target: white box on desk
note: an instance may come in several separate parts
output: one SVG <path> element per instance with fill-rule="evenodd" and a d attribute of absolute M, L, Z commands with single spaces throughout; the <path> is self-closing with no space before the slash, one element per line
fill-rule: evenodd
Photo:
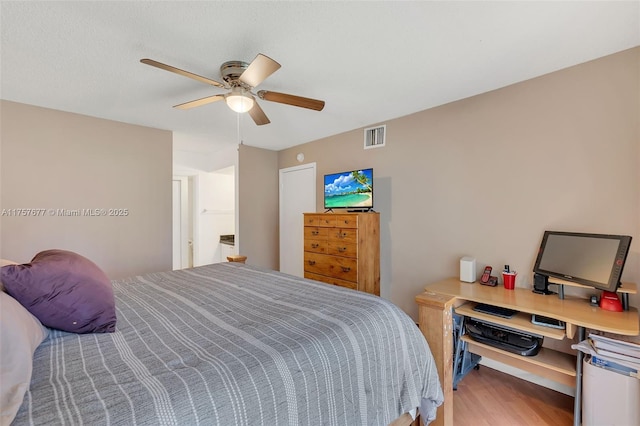
<path fill-rule="evenodd" d="M 468 256 L 460 258 L 460 281 L 469 282 L 476 282 L 476 259 Z"/>

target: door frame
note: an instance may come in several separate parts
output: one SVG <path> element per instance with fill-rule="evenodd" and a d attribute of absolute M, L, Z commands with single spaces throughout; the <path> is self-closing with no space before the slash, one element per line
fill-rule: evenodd
<path fill-rule="evenodd" d="M 180 249 L 180 257 L 181 269 L 188 268 L 189 266 L 189 241 L 188 228 L 189 220 L 188 197 L 188 176 L 173 176 L 172 183 L 177 181 L 180 182 L 180 200 L 172 200 L 173 203 L 179 203 L 180 219 L 180 241 L 179 245 Z"/>

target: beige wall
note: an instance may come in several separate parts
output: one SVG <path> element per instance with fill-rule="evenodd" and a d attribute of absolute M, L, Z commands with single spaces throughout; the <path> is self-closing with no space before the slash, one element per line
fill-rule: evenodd
<path fill-rule="evenodd" d="M 236 241 L 238 252 L 248 257 L 247 263 L 272 269 L 278 269 L 279 261 L 279 225 L 278 207 L 279 203 L 278 188 L 279 184 L 278 159 L 278 152 L 248 146 L 240 144 L 239 148 L 238 165 L 238 228 L 236 234 Z"/>
<path fill-rule="evenodd" d="M 297 166 L 296 153 L 304 153 L 306 162 L 317 163 L 318 206 L 322 206 L 323 174 L 373 166 L 375 210 L 381 212 L 381 295 L 391 300 L 413 316 L 418 312 L 413 299 L 428 282 L 459 274 L 459 258 L 468 255 L 477 258 L 479 272 L 488 263 L 499 271 L 506 263 L 519 272 L 517 286 L 528 287 L 532 282 L 532 268 L 543 231 L 547 229 L 601 233 L 628 234 L 635 237 L 623 279 L 640 282 L 640 186 L 639 81 L 640 47 L 498 90 L 386 122 L 387 128 L 387 147 L 363 150 L 363 129 L 279 151 L 278 168 Z"/>
<path fill-rule="evenodd" d="M 466 254 L 478 258 L 478 269 L 488 263 L 499 269 L 507 263 L 520 272 L 518 286 L 529 286 L 535 254 L 543 229 L 554 229 L 632 234 L 634 239 L 624 279 L 640 282 L 640 136 L 638 131 L 640 110 L 640 47 L 499 90 L 386 122 L 388 138 L 386 148 L 363 150 L 362 129 L 276 152 L 240 145 L 238 169 L 238 242 L 240 252 L 250 257 L 248 263 L 278 269 L 278 169 L 298 165 L 296 153 L 305 153 L 305 161 L 318 163 L 318 205 L 322 207 L 322 176 L 326 173 L 373 166 L 375 175 L 375 209 L 381 213 L 381 293 L 409 313 L 416 315 L 414 297 L 427 282 L 458 274 L 458 259 Z M 0 256 L 26 262 L 39 250 L 56 247 L 79 251 L 94 260 L 113 278 L 171 268 L 171 136 L 168 132 L 3 101 L 1 103 L 0 208 L 52 208 L 56 209 L 129 208 L 129 217 L 0 217 Z"/>
<path fill-rule="evenodd" d="M 111 279 L 147 272 L 171 269 L 171 221 L 172 137 L 170 132 L 10 102 L 1 101 L 0 209 L 45 208 L 44 216 L 16 217 L 1 215 L 0 256 L 21 262 L 27 262 L 39 251 L 52 248 L 68 249 L 86 256 L 102 267 Z M 49 213 L 49 209 L 129 209 L 126 217 L 105 216 L 63 216 Z"/>

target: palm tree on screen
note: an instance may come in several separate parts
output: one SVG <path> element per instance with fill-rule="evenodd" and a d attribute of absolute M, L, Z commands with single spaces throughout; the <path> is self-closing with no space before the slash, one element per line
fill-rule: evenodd
<path fill-rule="evenodd" d="M 360 171 L 353 171 L 352 173 L 352 177 L 361 185 L 366 187 L 368 191 L 365 192 L 372 192 L 372 188 L 368 178 L 367 177 L 367 176 Z"/>

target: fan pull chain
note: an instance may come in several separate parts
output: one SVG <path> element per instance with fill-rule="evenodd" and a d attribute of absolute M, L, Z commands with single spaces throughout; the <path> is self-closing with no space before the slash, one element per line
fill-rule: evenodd
<path fill-rule="evenodd" d="M 240 144 L 241 140 L 240 133 L 240 120 L 239 113 L 236 113 L 237 134 L 237 144 Z"/>
<path fill-rule="evenodd" d="M 238 145 L 242 144 L 242 137 L 240 131 L 240 117 L 241 113 L 236 113 L 237 119 L 237 141 Z"/>

